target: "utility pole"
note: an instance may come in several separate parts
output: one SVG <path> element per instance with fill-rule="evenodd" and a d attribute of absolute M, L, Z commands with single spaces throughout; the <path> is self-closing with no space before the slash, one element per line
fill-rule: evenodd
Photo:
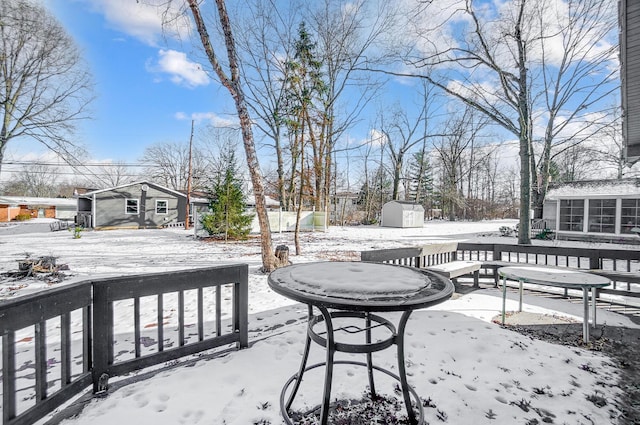
<path fill-rule="evenodd" d="M 190 212 L 190 202 L 191 198 L 190 195 L 192 188 L 192 146 L 194 127 L 194 121 L 192 118 L 191 125 L 191 131 L 189 143 L 188 169 L 187 183 L 186 204 L 185 229 L 185 230 L 189 230 L 190 226 L 189 216 Z"/>

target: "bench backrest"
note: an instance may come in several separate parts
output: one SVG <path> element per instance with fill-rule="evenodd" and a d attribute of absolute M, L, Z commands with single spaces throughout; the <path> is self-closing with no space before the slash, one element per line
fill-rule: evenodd
<path fill-rule="evenodd" d="M 418 267 L 422 267 L 444 263 L 456 260 L 457 254 L 457 242 L 444 242 L 440 243 L 427 244 L 422 246 L 364 251 L 361 252 L 361 261 L 380 262 Z"/>

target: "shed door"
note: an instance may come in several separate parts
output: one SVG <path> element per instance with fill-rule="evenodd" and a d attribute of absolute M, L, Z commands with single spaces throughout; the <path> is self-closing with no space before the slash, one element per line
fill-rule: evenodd
<path fill-rule="evenodd" d="M 414 221 L 415 223 L 414 215 L 415 211 L 404 211 L 403 216 L 403 221 L 402 226 L 403 228 L 410 227 L 414 227 Z"/>

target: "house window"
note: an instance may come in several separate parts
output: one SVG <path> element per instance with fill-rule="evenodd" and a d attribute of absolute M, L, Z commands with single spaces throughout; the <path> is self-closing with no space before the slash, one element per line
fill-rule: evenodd
<path fill-rule="evenodd" d="M 567 231 L 583 231 L 584 207 L 584 200 L 560 200 L 560 218 L 559 229 Z"/>
<path fill-rule="evenodd" d="M 125 212 L 127 214 L 138 214 L 139 212 L 139 200 L 137 199 L 126 199 L 125 204 L 126 207 Z"/>
<path fill-rule="evenodd" d="M 605 233 L 615 233 L 616 199 L 591 199 L 589 203 L 588 221 L 589 223 L 588 232 Z"/>
<path fill-rule="evenodd" d="M 632 234 L 631 229 L 635 227 L 640 227 L 640 199 L 621 199 L 621 228 L 620 230 L 622 234 Z"/>
<path fill-rule="evenodd" d="M 168 201 L 166 200 L 156 200 L 156 214 L 167 214 L 168 212 Z"/>

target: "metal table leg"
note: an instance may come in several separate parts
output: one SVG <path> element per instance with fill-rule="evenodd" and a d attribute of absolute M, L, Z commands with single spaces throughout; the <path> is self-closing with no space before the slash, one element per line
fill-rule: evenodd
<path fill-rule="evenodd" d="M 402 315 L 400 322 L 398 326 L 398 331 L 396 339 L 398 363 L 398 371 L 404 400 L 410 424 L 415 425 L 417 422 L 411 403 L 411 399 L 409 391 L 409 387 L 406 375 L 406 371 L 404 355 L 404 336 L 406 324 L 412 311 L 405 311 Z"/>
<path fill-rule="evenodd" d="M 304 350 L 302 359 L 299 370 L 295 378 L 295 383 L 291 393 L 286 403 L 283 408 L 284 409 L 283 413 L 289 410 L 291 406 L 299 388 L 302 380 L 302 377 L 305 371 L 310 349 L 311 338 L 308 331 L 307 333 Z M 310 304 L 308 307 L 308 326 L 310 326 L 311 320 L 313 316 L 313 309 Z M 285 415 L 283 416 L 287 417 L 286 413 Z"/>
<path fill-rule="evenodd" d="M 326 349 L 326 363 L 324 388 L 323 397 L 323 401 L 321 406 L 320 425 L 326 425 L 328 421 L 330 400 L 334 362 L 335 351 L 336 351 L 333 327 L 331 315 L 326 308 L 318 307 L 324 318 L 326 329 L 326 342 L 327 340 Z"/>
<path fill-rule="evenodd" d="M 366 355 L 367 361 L 367 366 L 371 398 L 371 399 L 375 401 L 376 395 L 375 385 L 373 375 L 373 366 L 372 353 L 368 352 Z M 367 312 L 365 322 L 366 331 L 365 336 L 365 340 L 366 344 L 370 345 L 372 341 L 371 328 L 371 314 Z"/>

